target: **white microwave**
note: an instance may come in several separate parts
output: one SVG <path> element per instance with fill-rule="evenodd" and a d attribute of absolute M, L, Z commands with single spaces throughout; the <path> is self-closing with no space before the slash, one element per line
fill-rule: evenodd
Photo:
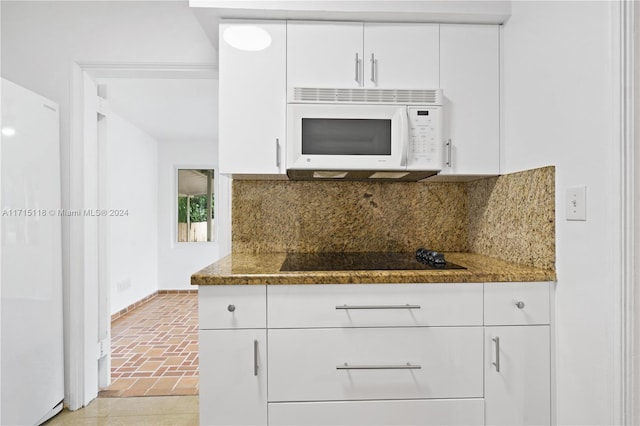
<path fill-rule="evenodd" d="M 290 178 L 295 179 L 374 179 L 419 180 L 435 174 L 443 167 L 442 112 L 440 105 L 427 105 L 368 103 L 351 104 L 329 103 L 289 103 L 287 107 L 287 171 Z"/>

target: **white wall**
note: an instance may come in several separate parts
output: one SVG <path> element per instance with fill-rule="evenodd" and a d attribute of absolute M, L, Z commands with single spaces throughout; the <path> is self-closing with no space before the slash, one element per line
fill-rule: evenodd
<path fill-rule="evenodd" d="M 220 245 L 216 242 L 176 243 L 177 227 L 177 168 L 188 168 L 217 169 L 217 141 L 164 141 L 159 145 L 158 158 L 158 182 L 159 186 L 158 199 L 158 286 L 159 290 L 174 289 L 193 289 L 197 288 L 190 285 L 190 278 L 191 274 L 218 259 Z M 219 233 L 220 221 L 215 219 L 216 235 Z M 218 208 L 218 194 L 216 194 L 216 218 L 219 217 Z M 214 188 L 218 187 L 218 178 L 217 173 Z"/>
<path fill-rule="evenodd" d="M 61 161 L 62 207 L 69 209 L 70 169 L 78 166 L 70 162 L 70 84 L 71 62 L 160 63 L 217 63 L 216 52 L 186 2 L 148 1 L 133 2 L 125 1 L 41 1 L 1 1 L 0 39 L 2 56 L 1 67 L 2 76 L 59 103 L 61 123 Z M 68 219 L 63 219 L 63 280 L 65 295 L 65 400 L 69 402 L 70 347 L 68 338 L 71 328 L 69 322 L 70 228 Z"/>
<path fill-rule="evenodd" d="M 113 314 L 155 292 L 158 288 L 158 143 L 151 137 L 112 111 L 106 119 L 108 202 L 109 209 L 126 211 L 126 215 L 109 217 L 109 280 L 111 287 L 110 313 Z"/>
<path fill-rule="evenodd" d="M 613 204 L 612 73 L 610 11 L 611 3 L 594 1 L 548 2 L 514 1 L 512 5 L 512 17 L 504 26 L 504 51 L 505 171 L 509 172 L 549 165 L 556 165 L 557 289 L 556 293 L 557 357 L 557 424 L 612 424 L 615 408 L 612 401 L 614 376 L 612 347 L 614 316 L 612 312 L 615 264 L 611 258 L 613 243 Z M 565 220 L 565 189 L 580 185 L 587 185 L 587 222 L 569 222 Z"/>

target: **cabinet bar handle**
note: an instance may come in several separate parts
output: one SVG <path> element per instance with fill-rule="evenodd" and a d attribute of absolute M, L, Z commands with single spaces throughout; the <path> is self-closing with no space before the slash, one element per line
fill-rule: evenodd
<path fill-rule="evenodd" d="M 280 167 L 280 149 L 279 138 L 276 138 L 276 165 L 279 169 Z"/>
<path fill-rule="evenodd" d="M 417 369 L 421 369 L 423 366 L 416 364 L 412 364 L 408 362 L 406 364 L 392 365 L 350 365 L 346 363 L 336 366 L 336 370 L 398 370 Z"/>
<path fill-rule="evenodd" d="M 495 362 L 492 362 L 492 365 L 494 365 L 496 370 L 496 372 L 500 372 L 500 348 L 499 337 L 494 337 L 496 338 L 492 338 L 492 340 L 495 344 Z"/>
<path fill-rule="evenodd" d="M 408 305 L 410 304 L 402 305 L 348 305 L 339 305 L 334 308 L 337 310 L 349 310 L 362 309 L 364 310 L 369 309 L 373 310 L 378 309 L 419 309 L 422 307 L 419 305 Z"/>
<path fill-rule="evenodd" d="M 359 78 L 359 73 L 360 75 L 359 68 L 359 63 L 360 63 L 359 59 L 359 55 L 357 52 L 355 55 L 355 81 L 358 83 L 360 83 Z"/>
<path fill-rule="evenodd" d="M 451 167 L 452 167 L 452 144 L 451 139 L 448 139 L 447 144 L 446 142 L 447 151 L 447 155 L 446 166 Z"/>
<path fill-rule="evenodd" d="M 371 81 L 375 83 L 376 81 L 375 70 L 376 66 L 376 62 L 375 57 L 373 52 L 371 55 L 370 63 L 371 61 L 371 78 L 370 76 Z"/>
<path fill-rule="evenodd" d="M 258 340 L 254 340 L 253 348 L 254 362 L 253 369 L 254 367 L 254 376 L 258 377 L 258 367 L 259 369 L 258 360 Z"/>

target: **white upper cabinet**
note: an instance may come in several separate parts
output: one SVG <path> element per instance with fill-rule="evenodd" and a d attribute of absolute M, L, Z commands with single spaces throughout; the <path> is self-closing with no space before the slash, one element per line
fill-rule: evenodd
<path fill-rule="evenodd" d="M 242 21 L 225 21 L 220 24 L 219 65 L 219 159 L 220 174 L 286 174 L 284 147 L 286 130 L 286 21 Z M 229 41 L 230 34 L 224 35 L 227 30 L 240 32 L 245 31 L 267 35 L 268 45 L 260 50 L 255 50 L 260 46 L 232 46 Z"/>
<path fill-rule="evenodd" d="M 287 31 L 287 87 L 371 88 L 404 89 L 422 89 L 437 88 L 439 84 L 439 74 L 438 51 L 439 45 L 437 24 L 395 24 L 324 22 L 303 22 L 289 21 Z"/>
<path fill-rule="evenodd" d="M 500 91 L 499 80 L 499 30 L 497 26 L 489 25 L 452 25 L 440 25 L 440 84 L 445 100 L 445 121 L 449 134 L 450 144 L 445 146 L 445 165 L 439 176 L 454 175 L 497 175 L 500 171 L 500 144 L 499 123 L 500 112 L 499 95 Z"/>
<path fill-rule="evenodd" d="M 282 175 L 286 173 L 286 116 L 287 90 L 296 87 L 359 89 L 442 89 L 444 97 L 444 167 L 435 180 L 466 179 L 500 174 L 500 47 L 499 26 L 483 25 L 297 21 L 223 20 L 220 25 L 219 152 L 220 174 Z M 269 44 L 261 49 L 244 49 L 231 44 L 226 30 L 249 28 L 268 35 Z"/>
<path fill-rule="evenodd" d="M 364 71 L 363 81 L 365 87 L 393 89 L 434 89 L 439 87 L 439 24 L 407 24 L 365 23 L 364 28 Z"/>
<path fill-rule="evenodd" d="M 287 24 L 287 87 L 325 87 L 356 88 L 360 87 L 361 76 L 363 37 L 363 23 L 315 22 L 289 22 Z"/>

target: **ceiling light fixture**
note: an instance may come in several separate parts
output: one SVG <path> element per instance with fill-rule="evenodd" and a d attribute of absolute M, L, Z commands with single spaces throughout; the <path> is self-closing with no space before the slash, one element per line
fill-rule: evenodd
<path fill-rule="evenodd" d="M 258 51 L 263 50 L 270 46 L 272 40 L 270 34 L 265 30 L 259 27 L 252 25 L 234 25 L 225 29 L 223 33 L 223 40 L 233 47 L 241 50 L 250 51 Z"/>
<path fill-rule="evenodd" d="M 14 128 L 10 127 L 3 127 L 1 131 L 2 135 L 10 137 L 15 135 L 16 134 L 16 130 Z"/>

